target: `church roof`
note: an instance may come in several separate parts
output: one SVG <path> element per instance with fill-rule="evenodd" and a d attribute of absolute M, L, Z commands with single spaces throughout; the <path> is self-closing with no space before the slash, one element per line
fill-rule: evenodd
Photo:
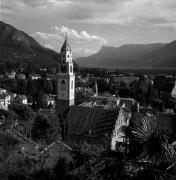
<path fill-rule="evenodd" d="M 79 135 L 89 135 L 92 137 L 105 137 L 103 136 L 107 134 L 111 134 L 113 129 L 116 122 L 117 116 L 119 112 L 119 109 L 100 109 L 87 107 L 81 106 L 71 106 L 70 110 L 67 116 L 67 118 L 69 125 L 70 128 L 69 129 L 70 134 Z"/>
<path fill-rule="evenodd" d="M 68 40 L 67 35 L 66 35 L 64 43 L 61 49 L 61 52 L 71 51 L 71 48 L 68 42 Z"/>

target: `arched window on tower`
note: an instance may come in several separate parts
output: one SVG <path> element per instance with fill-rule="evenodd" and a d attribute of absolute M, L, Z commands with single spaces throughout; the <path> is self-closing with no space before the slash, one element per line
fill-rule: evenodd
<path fill-rule="evenodd" d="M 71 89 L 73 89 L 73 79 L 71 82 Z"/>
<path fill-rule="evenodd" d="M 71 64 L 70 69 L 70 73 L 74 72 L 73 71 L 73 68 Z"/>
<path fill-rule="evenodd" d="M 61 90 L 66 90 L 66 83 L 63 79 L 61 82 Z"/>

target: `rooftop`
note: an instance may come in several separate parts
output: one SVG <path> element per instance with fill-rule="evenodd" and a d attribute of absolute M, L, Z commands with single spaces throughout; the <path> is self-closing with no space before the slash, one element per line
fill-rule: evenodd
<path fill-rule="evenodd" d="M 80 135 L 88 135 L 92 137 L 104 137 L 106 133 L 112 132 L 112 131 L 114 127 L 119 110 L 118 108 L 110 109 L 100 109 L 92 108 L 84 106 L 71 106 L 70 110 L 67 116 L 67 120 L 70 124 L 70 132 L 71 134 Z"/>

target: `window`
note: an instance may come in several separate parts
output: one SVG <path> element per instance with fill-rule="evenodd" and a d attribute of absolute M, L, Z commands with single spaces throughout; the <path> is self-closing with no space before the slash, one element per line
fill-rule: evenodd
<path fill-rule="evenodd" d="M 66 56 L 69 58 L 69 55 Z"/>
<path fill-rule="evenodd" d="M 62 80 L 61 83 L 61 90 L 66 90 L 66 84 L 64 80 Z"/>
<path fill-rule="evenodd" d="M 73 79 L 71 82 L 71 89 L 73 89 Z"/>
<path fill-rule="evenodd" d="M 72 73 L 73 69 L 71 65 L 70 68 L 70 73 Z"/>

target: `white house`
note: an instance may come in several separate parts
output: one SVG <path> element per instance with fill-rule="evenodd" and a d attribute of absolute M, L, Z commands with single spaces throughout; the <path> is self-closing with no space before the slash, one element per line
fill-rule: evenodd
<path fill-rule="evenodd" d="M 8 110 L 8 105 L 10 104 L 10 100 L 11 100 L 10 96 L 7 92 L 3 93 L 5 92 L 1 93 L 0 91 L 0 109 L 3 109 Z"/>
<path fill-rule="evenodd" d="M 19 74 L 16 74 L 17 79 L 22 80 L 26 79 L 26 78 L 25 74 L 21 73 L 17 73 Z"/>
<path fill-rule="evenodd" d="M 7 93 L 6 89 L 0 88 L 0 94 L 2 94 Z"/>
<path fill-rule="evenodd" d="M 176 98 L 176 82 L 175 80 L 175 84 L 173 89 L 171 93 L 171 94 L 173 98 Z"/>
<path fill-rule="evenodd" d="M 39 74 L 30 74 L 29 77 L 33 80 L 41 79 L 41 75 Z"/>
<path fill-rule="evenodd" d="M 6 75 L 8 79 L 14 79 L 16 74 L 16 72 L 14 71 L 10 72 L 12 73 L 7 73 Z"/>
<path fill-rule="evenodd" d="M 15 101 L 22 104 L 26 104 L 27 105 L 28 104 L 28 100 L 26 95 L 17 95 L 17 98 L 16 96 Z"/>

